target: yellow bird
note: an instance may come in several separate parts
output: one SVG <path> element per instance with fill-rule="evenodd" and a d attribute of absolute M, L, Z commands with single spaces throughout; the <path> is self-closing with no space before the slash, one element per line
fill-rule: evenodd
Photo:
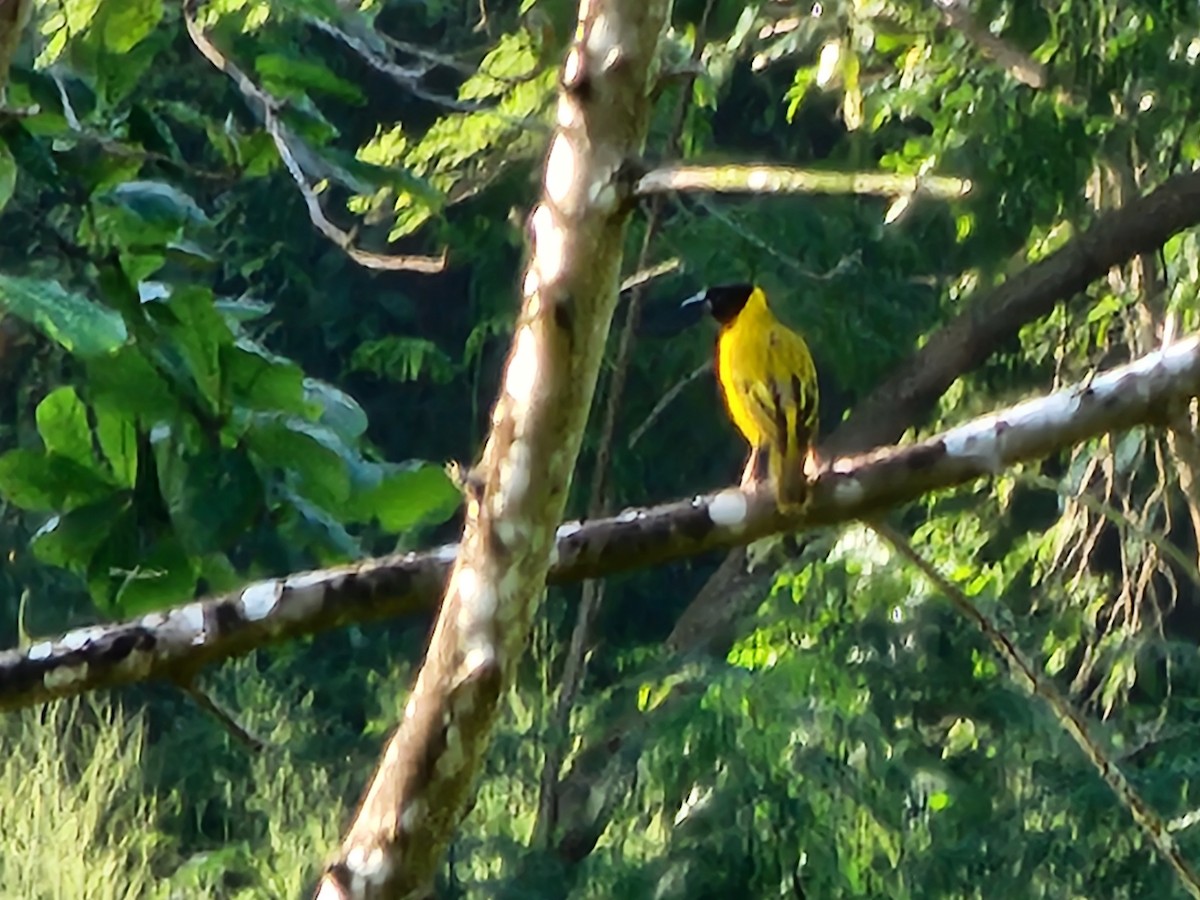
<path fill-rule="evenodd" d="M 818 417 L 818 381 L 813 359 L 804 339 L 773 316 L 762 288 L 751 284 L 731 284 L 712 287 L 684 301 L 680 308 L 702 307 L 721 325 L 716 350 L 716 375 L 729 416 L 752 448 L 741 482 L 744 489 L 757 479 L 761 454 L 767 454 L 767 471 L 778 505 L 787 508 L 802 505 L 807 497 L 808 481 L 805 466 L 816 440 Z"/>

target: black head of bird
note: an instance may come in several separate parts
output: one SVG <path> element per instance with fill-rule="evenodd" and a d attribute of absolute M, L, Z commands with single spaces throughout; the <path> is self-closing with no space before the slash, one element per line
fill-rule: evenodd
<path fill-rule="evenodd" d="M 755 285 L 748 283 L 732 283 L 707 288 L 684 301 L 680 308 L 689 311 L 695 310 L 696 314 L 709 313 L 715 320 L 724 325 L 733 322 L 744 308 L 755 290 Z"/>

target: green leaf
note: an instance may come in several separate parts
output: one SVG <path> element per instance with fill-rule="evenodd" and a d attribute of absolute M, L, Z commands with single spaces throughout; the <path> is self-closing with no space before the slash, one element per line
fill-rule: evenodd
<path fill-rule="evenodd" d="M 198 286 L 187 286 L 174 289 L 166 303 L 147 304 L 147 311 L 173 339 L 173 344 L 185 360 L 188 373 L 211 410 L 223 409 L 222 373 L 221 358 L 223 349 L 234 344 L 233 334 L 223 316 L 216 310 L 211 292 Z"/>
<path fill-rule="evenodd" d="M 168 534 L 155 543 L 133 569 L 120 574 L 120 583 L 113 601 L 114 610 L 121 616 L 129 617 L 161 609 L 191 599 L 194 595 L 198 571 L 195 563 L 188 555 L 175 535 Z"/>
<path fill-rule="evenodd" d="M 321 564 L 332 564 L 362 556 L 362 547 L 337 519 L 323 507 L 311 502 L 303 496 L 285 487 L 281 492 L 292 511 L 294 517 L 280 529 L 301 546 L 307 546 L 318 551 Z"/>
<path fill-rule="evenodd" d="M 174 421 L 184 414 L 179 401 L 150 362 L 135 347 L 127 346 L 110 355 L 89 360 L 87 367 L 89 396 L 95 406 L 136 418 L 147 430 L 159 421 Z"/>
<path fill-rule="evenodd" d="M 351 488 L 349 466 L 351 452 L 333 431 L 292 416 L 257 413 L 252 415 L 244 440 L 256 455 L 260 467 L 281 470 L 298 493 L 324 509 L 339 511 L 350 497 Z"/>
<path fill-rule="evenodd" d="M 234 299 L 221 298 L 214 302 L 215 308 L 224 316 L 231 326 L 235 323 L 240 324 L 258 320 L 267 315 L 273 310 L 274 304 L 245 297 Z"/>
<path fill-rule="evenodd" d="M 75 293 L 67 291 L 55 281 L 0 275 L 0 308 L 27 322 L 72 353 L 85 357 L 98 356 L 115 350 L 126 342 L 128 335 L 124 321 L 118 313 Z"/>
<path fill-rule="evenodd" d="M 155 30 L 163 16 L 162 0 L 122 0 L 116 3 L 106 2 L 101 5 L 95 26 L 102 26 L 103 41 L 107 49 L 117 56 L 126 54 Z"/>
<path fill-rule="evenodd" d="M 311 378 L 305 378 L 303 384 L 306 401 L 320 410 L 318 422 L 332 430 L 349 444 L 355 442 L 365 434 L 368 426 L 367 414 L 353 397 L 326 382 Z"/>
<path fill-rule="evenodd" d="M 113 522 L 131 509 L 129 495 L 114 495 L 99 502 L 87 505 L 58 516 L 54 516 L 39 529 L 31 541 L 31 546 L 37 558 L 46 563 L 82 573 L 86 570 L 97 549 L 107 538 Z"/>
<path fill-rule="evenodd" d="M 99 473 L 72 460 L 55 454 L 44 454 L 20 447 L 0 456 L 0 494 L 18 507 L 32 511 L 62 512 L 104 499 L 114 492 L 114 485 Z"/>
<path fill-rule="evenodd" d="M 160 425 L 150 433 L 160 491 L 176 535 L 189 554 L 199 556 L 227 548 L 252 527 L 254 519 L 262 510 L 264 496 L 261 481 L 253 465 L 244 454 L 224 452 L 218 448 L 192 449 L 188 441 L 168 426 Z"/>
<path fill-rule="evenodd" d="M 0 213 L 14 194 L 18 169 L 15 158 L 5 142 L 0 141 Z"/>
<path fill-rule="evenodd" d="M 86 407 L 72 387 L 62 387 L 51 392 L 37 406 L 35 416 L 38 429 L 47 450 L 72 460 L 85 467 L 94 468 L 96 462 L 92 449 L 92 436 Z"/>
<path fill-rule="evenodd" d="M 123 182 L 108 190 L 94 195 L 100 203 L 126 211 L 157 232 L 164 233 L 177 231 L 188 225 L 201 226 L 210 224 L 207 216 L 195 201 L 183 191 L 165 182 L 141 180 Z"/>
<path fill-rule="evenodd" d="M 303 371 L 293 362 L 270 352 L 255 342 L 242 338 L 231 348 L 223 348 L 222 363 L 226 380 L 226 397 L 229 402 L 246 409 L 307 415 L 311 409 L 305 398 Z"/>
<path fill-rule="evenodd" d="M 112 473 L 118 484 L 130 488 L 134 486 L 137 474 L 138 440 L 135 419 L 119 410 L 106 406 L 99 406 L 94 409 L 96 420 L 96 437 L 101 450 L 108 462 Z"/>
<path fill-rule="evenodd" d="M 462 501 L 462 495 L 440 466 L 421 462 L 404 465 L 384 465 L 384 476 L 377 486 L 366 491 L 354 504 L 355 519 L 365 521 L 374 517 L 387 532 L 397 534 L 418 525 L 436 524 L 446 521 L 457 509 Z"/>
<path fill-rule="evenodd" d="M 267 54 L 259 55 L 255 60 L 255 68 L 263 78 L 264 84 L 272 93 L 289 95 L 300 94 L 310 90 L 324 92 L 352 104 L 360 105 L 366 101 L 362 90 L 355 84 L 336 75 L 322 64 L 279 54 Z"/>
<path fill-rule="evenodd" d="M 413 381 L 425 377 L 442 384 L 453 378 L 455 371 L 454 361 L 436 344 L 428 339 L 412 337 L 391 336 L 364 342 L 356 348 L 351 358 L 350 366 L 352 371 L 364 371 L 399 382 Z"/>
<path fill-rule="evenodd" d="M 511 82 L 528 77 L 537 68 L 538 60 L 529 31 L 523 31 L 502 35 L 497 44 L 481 61 L 478 71 L 464 82 L 459 91 L 459 100 L 480 100 L 502 94 L 511 88 Z"/>

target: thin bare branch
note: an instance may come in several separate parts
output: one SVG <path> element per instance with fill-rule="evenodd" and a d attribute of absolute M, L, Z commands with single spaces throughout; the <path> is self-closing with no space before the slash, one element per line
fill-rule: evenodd
<path fill-rule="evenodd" d="M 439 256 L 378 254 L 355 247 L 353 235 L 337 227 L 325 215 L 315 189 L 297 159 L 293 146 L 300 146 L 303 142 L 289 131 L 278 115 L 283 103 L 256 85 L 209 40 L 195 18 L 196 0 L 184 0 L 184 14 L 187 31 L 194 45 L 211 64 L 230 78 L 262 118 L 265 128 L 272 138 L 285 167 L 300 191 L 313 225 L 355 262 L 367 268 L 382 270 L 400 270 L 431 274 L 445 270 L 447 259 L 445 251 Z"/>
<path fill-rule="evenodd" d="M 1087 484 L 1086 480 L 1079 491 L 1072 491 L 1062 483 L 1035 472 L 1023 472 L 1018 476 L 1020 480 L 1057 493 L 1064 499 L 1088 508 L 1100 516 L 1104 517 L 1130 532 L 1139 540 L 1153 544 L 1159 551 L 1172 560 L 1196 587 L 1200 589 L 1200 572 L 1194 560 L 1188 558 L 1181 549 L 1164 536 L 1151 529 L 1145 527 L 1103 499 L 1095 496 L 1082 489 Z"/>
<path fill-rule="evenodd" d="M 466 101 L 435 92 L 425 87 L 421 81 L 431 68 L 429 64 L 414 66 L 404 66 L 386 59 L 372 49 L 363 38 L 356 36 L 328 21 L 315 16 L 306 16 L 305 20 L 314 27 L 342 42 L 356 52 L 368 65 L 403 86 L 414 95 L 445 109 L 466 113 L 487 113 L 511 125 L 548 134 L 551 129 L 546 123 L 536 118 L 513 116 L 498 109 L 495 104 L 476 101 Z"/>
<path fill-rule="evenodd" d="M 620 289 L 622 293 L 641 287 L 653 280 L 678 271 L 682 268 L 681 260 L 677 257 L 672 257 L 654 265 L 641 268 L 626 278 L 621 282 Z"/>
<path fill-rule="evenodd" d="M 1059 452 L 1097 435 L 1156 421 L 1168 405 L 1200 394 L 1200 338 L 1192 337 L 1088 381 L 983 417 L 910 446 L 883 448 L 866 455 L 833 460 L 817 479 L 810 505 L 801 516 L 782 516 L 767 496 L 728 489 L 650 508 L 626 510 L 608 518 L 562 524 L 557 530 L 547 583 L 562 583 L 615 574 L 693 556 L 714 549 L 741 546 L 772 534 L 866 518 L 927 493 L 989 476 L 1017 462 Z M 357 623 L 432 610 L 443 589 L 459 548 L 448 546 L 254 583 L 229 594 L 121 623 L 77 629 L 57 638 L 0 653 L 0 709 L 10 709 L 151 678 L 179 678 L 218 660 L 246 653 L 265 644 Z"/>
<path fill-rule="evenodd" d="M 709 359 L 677 382 L 663 395 L 640 425 L 632 432 L 628 441 L 627 448 L 631 450 L 666 409 L 681 393 L 690 384 L 713 369 L 713 361 Z"/>
<path fill-rule="evenodd" d="M 934 0 L 934 5 L 941 11 L 943 19 L 949 26 L 963 34 L 986 57 L 997 63 L 1014 78 L 1032 88 L 1039 89 L 1046 87 L 1048 80 L 1046 67 L 1012 45 L 995 35 L 985 26 L 977 24 L 972 17 L 967 4 L 959 0 Z"/>
<path fill-rule="evenodd" d="M 714 193 L 761 193 L 848 194 L 890 196 L 922 195 L 942 199 L 963 198 L 972 188 L 970 180 L 953 177 L 932 175 L 914 176 L 883 172 L 837 172 L 799 169 L 775 165 L 755 164 L 715 166 L 679 165 L 657 168 L 641 176 L 636 184 L 635 193 L 641 196 L 670 192 L 696 191 Z"/>
<path fill-rule="evenodd" d="M 1042 677 L 1024 656 L 1022 652 L 991 617 L 968 599 L 966 595 L 915 551 L 907 539 L 884 522 L 868 521 L 869 525 L 901 555 L 919 570 L 949 600 L 956 610 L 975 625 L 1005 662 L 1016 680 L 1046 703 L 1064 731 L 1073 739 L 1160 855 L 1173 869 L 1181 884 L 1192 897 L 1200 899 L 1200 879 L 1171 836 L 1171 829 L 1135 789 L 1090 733 L 1086 721 L 1048 679 Z"/>

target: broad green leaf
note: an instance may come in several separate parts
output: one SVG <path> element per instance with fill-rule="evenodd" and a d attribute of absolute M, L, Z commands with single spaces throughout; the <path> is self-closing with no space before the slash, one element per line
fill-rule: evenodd
<path fill-rule="evenodd" d="M 322 64 L 305 59 L 279 54 L 268 53 L 256 56 L 255 67 L 263 78 L 264 84 L 272 93 L 289 95 L 309 91 L 317 91 L 332 95 L 346 102 L 357 105 L 366 102 L 362 90 L 355 84 L 336 75 Z"/>
<path fill-rule="evenodd" d="M 160 425 L 150 433 L 160 492 L 178 539 L 191 555 L 198 556 L 225 549 L 252 527 L 254 518 L 262 511 L 263 489 L 257 473 L 245 455 L 208 447 L 195 450 L 168 426 Z"/>
<path fill-rule="evenodd" d="M 143 180 L 122 182 L 109 190 L 95 195 L 98 201 L 127 211 L 149 226 L 163 233 L 173 232 L 188 225 L 199 226 L 210 224 L 207 216 L 195 201 L 181 189 L 164 182 Z"/>
<path fill-rule="evenodd" d="M 297 492 L 312 502 L 328 510 L 339 511 L 350 497 L 350 465 L 352 453 L 335 433 L 331 430 L 294 417 L 259 413 L 250 416 L 250 425 L 243 439 L 257 457 L 259 467 L 280 471 Z"/>
<path fill-rule="evenodd" d="M 134 417 L 110 406 L 102 405 L 94 409 L 96 424 L 95 434 L 100 448 L 108 462 L 113 475 L 117 482 L 124 487 L 133 487 L 137 477 L 138 439 Z"/>
<path fill-rule="evenodd" d="M 94 469 L 83 466 L 71 459 L 54 454 L 45 454 L 19 447 L 0 456 L 0 495 L 20 508 L 35 511 L 62 512 L 104 499 L 114 492 L 114 485 Z"/>
<path fill-rule="evenodd" d="M 312 502 L 304 495 L 285 487 L 281 491 L 291 510 L 290 519 L 281 526 L 281 530 L 300 546 L 308 547 L 317 551 L 319 562 L 324 565 L 334 564 L 362 556 L 362 547 L 337 518 L 331 515 L 324 506 Z"/>
<path fill-rule="evenodd" d="M 223 347 L 221 355 L 222 366 L 225 374 L 225 395 L 229 403 L 246 409 L 267 412 L 284 412 L 306 416 L 312 407 L 306 400 L 303 373 L 296 364 L 267 350 L 257 343 L 241 337 L 234 347 Z"/>
<path fill-rule="evenodd" d="M 182 355 L 189 375 L 211 410 L 223 409 L 223 396 L 221 359 L 223 349 L 233 344 L 233 335 L 223 316 L 216 310 L 211 293 L 207 289 L 195 286 L 174 289 L 166 303 L 147 305 L 147 311 L 173 339 L 173 345 Z"/>
<path fill-rule="evenodd" d="M 366 413 L 354 398 L 329 383 L 312 378 L 304 378 L 303 384 L 306 401 L 320 410 L 319 423 L 335 431 L 346 443 L 351 443 L 362 437 L 366 432 L 368 425 Z"/>
<path fill-rule="evenodd" d="M 95 468 L 96 462 L 92 449 L 92 435 L 87 409 L 72 387 L 62 387 L 51 392 L 38 404 L 35 414 L 38 430 L 47 450 L 72 460 L 85 467 Z"/>
<path fill-rule="evenodd" d="M 194 597 L 198 572 L 195 561 L 189 557 L 176 536 L 168 534 L 160 538 L 133 568 L 121 574 L 113 602 L 114 610 L 123 617 L 133 616 L 175 605 Z"/>
<path fill-rule="evenodd" d="M 365 492 L 354 504 L 354 512 L 357 519 L 365 521 L 374 516 L 388 533 L 397 534 L 418 525 L 436 524 L 447 520 L 457 509 L 462 501 L 462 495 L 440 466 L 424 463 L 416 463 L 405 465 L 386 465 L 384 477 L 379 485 Z"/>
<path fill-rule="evenodd" d="M 85 571 L 97 549 L 107 538 L 113 522 L 131 509 L 131 498 L 126 494 L 112 496 L 104 500 L 53 517 L 42 526 L 33 537 L 31 546 L 38 559 L 49 564 L 79 572 Z"/>
<path fill-rule="evenodd" d="M 103 28 L 103 41 L 109 51 L 119 56 L 127 53 L 154 31 L 163 17 L 162 0 L 121 0 L 121 2 L 103 2 L 96 24 Z"/>
<path fill-rule="evenodd" d="M 240 324 L 255 321 L 269 314 L 274 308 L 274 304 L 245 297 L 240 297 L 235 299 L 220 298 L 215 301 L 214 306 L 229 322 L 231 326 L 235 323 Z"/>
<path fill-rule="evenodd" d="M 135 417 L 147 429 L 160 421 L 175 421 L 185 414 L 177 398 L 164 379 L 149 361 L 134 346 L 127 346 L 112 354 L 89 360 L 87 367 L 89 397 L 97 408 L 106 407 L 116 412 Z"/>
<path fill-rule="evenodd" d="M 0 275 L 0 308 L 29 323 L 72 353 L 85 357 L 99 356 L 119 348 L 128 337 L 124 321 L 119 314 L 74 292 L 67 291 L 56 281 Z"/>
<path fill-rule="evenodd" d="M 245 578 L 233 565 L 224 553 L 212 553 L 199 560 L 199 577 L 204 579 L 206 590 L 210 593 L 221 593 L 232 590 L 244 584 Z"/>

